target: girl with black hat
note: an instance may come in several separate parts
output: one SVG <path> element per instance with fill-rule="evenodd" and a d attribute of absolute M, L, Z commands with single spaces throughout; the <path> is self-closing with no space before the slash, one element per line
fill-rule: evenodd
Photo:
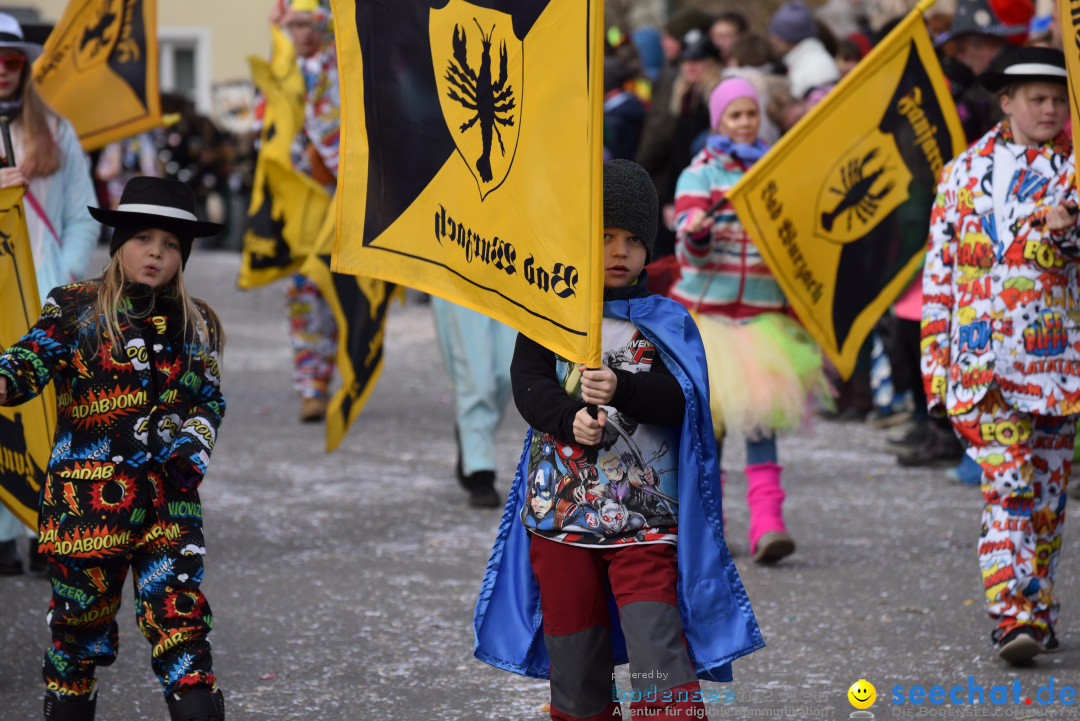
<path fill-rule="evenodd" d="M 1075 317 L 1080 303 L 1080 234 L 1076 219 L 1075 165 L 1072 144 L 1063 128 L 1068 116 L 1065 60 L 1062 51 L 1045 48 L 1017 48 L 978 80 L 996 95 L 1006 118 L 944 168 L 932 212 L 928 252 L 923 275 L 922 372 L 930 413 L 948 417 L 957 435 L 968 445 L 966 454 L 981 466 L 984 505 L 978 551 L 988 614 L 997 624 L 990 637 L 999 655 L 1009 663 L 1021 663 L 1058 647 L 1055 631 L 1059 604 L 1053 592 L 1080 397 L 1080 334 Z"/>
<path fill-rule="evenodd" d="M 140 176 L 128 182 L 117 210 L 89 209 L 95 218 L 114 229 L 110 263 L 100 277 L 51 289 L 37 325 L 0 357 L 0 405 L 18 405 L 36 397 L 54 377 L 58 403 L 55 445 L 48 467 L 39 518 L 39 549 L 46 559 L 54 593 L 47 616 L 53 640 L 44 657 L 45 719 L 55 721 L 92 721 L 96 704 L 95 669 L 115 661 L 118 644 L 116 617 L 128 569 L 134 573 L 138 627 L 153 647 L 152 667 L 163 686 L 173 721 L 224 719 L 222 692 L 216 690 L 207 635 L 212 625 L 210 609 L 200 589 L 205 551 L 198 487 L 206 470 L 226 404 L 220 390 L 220 359 L 225 337 L 215 313 L 203 302 L 189 297 L 182 276 L 194 238 L 216 234 L 222 226 L 196 220 L 194 192 L 181 182 Z"/>
<path fill-rule="evenodd" d="M 85 276 L 91 252 L 98 238 L 99 227 L 85 210 L 95 200 L 88 164 L 72 124 L 47 107 L 37 92 L 30 66 L 43 50 L 41 46 L 24 40 L 21 26 L 12 16 L 0 12 L 0 115 L 10 119 L 14 159 L 4 158 L 0 168 L 0 187 L 24 186 L 25 190 L 24 205 L 38 288 L 43 295 L 50 289 Z M 0 505 L 0 574 L 21 574 L 23 567 L 18 555 L 16 539 L 28 531 L 6 508 Z M 31 541 L 30 565 L 32 570 L 41 570 L 41 562 Z"/>

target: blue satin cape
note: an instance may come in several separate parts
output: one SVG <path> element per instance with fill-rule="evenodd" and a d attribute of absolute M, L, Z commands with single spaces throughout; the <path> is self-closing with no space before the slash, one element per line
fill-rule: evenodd
<path fill-rule="evenodd" d="M 664 362 L 681 385 L 687 402 L 679 442 L 678 600 L 691 660 L 699 679 L 722 682 L 732 680 L 731 661 L 765 646 L 754 614 L 723 537 L 719 469 L 709 405 L 707 364 L 698 329 L 683 305 L 657 294 L 642 298 L 604 302 L 604 316 L 628 320 L 655 345 Z M 474 615 L 475 657 L 496 667 L 534 678 L 548 678 L 550 664 L 544 643 L 539 588 L 529 562 L 529 535 L 518 517 L 526 495 L 525 473 L 532 433 L 530 429 L 487 568 Z M 610 598 L 613 654 L 616 665 L 628 660 L 614 599 Z"/>

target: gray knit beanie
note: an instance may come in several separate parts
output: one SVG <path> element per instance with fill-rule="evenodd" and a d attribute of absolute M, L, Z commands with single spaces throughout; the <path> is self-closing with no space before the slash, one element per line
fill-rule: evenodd
<path fill-rule="evenodd" d="M 617 159 L 603 163 L 603 221 L 605 227 L 618 227 L 629 231 L 643 240 L 646 248 L 646 263 L 651 262 L 653 249 L 658 227 L 659 201 L 658 194 L 649 174 L 643 167 L 629 160 Z"/>
<path fill-rule="evenodd" d="M 796 44 L 805 39 L 816 36 L 817 28 L 810 8 L 800 0 L 792 0 L 781 5 L 772 16 L 769 23 L 769 33 L 776 36 L 789 43 Z"/>

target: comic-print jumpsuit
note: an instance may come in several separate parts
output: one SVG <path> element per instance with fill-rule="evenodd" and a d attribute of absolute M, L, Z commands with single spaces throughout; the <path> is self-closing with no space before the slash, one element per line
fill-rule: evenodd
<path fill-rule="evenodd" d="M 136 615 L 139 629 L 152 646 L 151 665 L 167 695 L 215 684 L 208 634 L 212 626 L 211 610 L 200 588 L 205 550 L 198 486 L 205 472 L 225 407 L 215 342 L 202 345 L 185 341 L 181 306 L 151 293 L 147 285 L 132 285 L 127 298 L 141 318 L 121 316 L 119 348 L 85 321 L 93 315 L 99 282 L 87 281 L 51 290 L 38 323 L 0 358 L 0 373 L 8 382 L 8 405 L 19 405 L 37 396 L 51 380 L 56 379 L 57 430 L 42 497 L 39 521 L 39 550 L 46 556 L 53 593 L 47 617 L 53 640 L 44 658 L 43 675 L 48 689 L 64 696 L 86 696 L 94 691 L 96 667 L 112 664 L 119 648 L 116 618 L 128 569 L 134 575 Z M 182 458 L 190 467 L 183 471 L 175 465 Z"/>
<path fill-rule="evenodd" d="M 923 275 L 922 372 L 931 411 L 946 411 L 957 434 L 969 445 L 967 454 L 982 466 L 983 509 L 978 554 L 988 613 L 998 623 L 992 638 L 997 641 L 1018 625 L 1026 625 L 1044 642 L 1053 629 L 1059 606 L 1053 590 L 1080 397 L 1080 336 L 1077 326 L 1080 303 L 1078 229 L 1051 235 L 1040 222 L 1049 208 L 1065 200 L 1076 202 L 1072 146 L 1064 134 L 1038 148 L 1016 144 L 1005 120 L 944 168 L 932 212 L 927 260 Z"/>

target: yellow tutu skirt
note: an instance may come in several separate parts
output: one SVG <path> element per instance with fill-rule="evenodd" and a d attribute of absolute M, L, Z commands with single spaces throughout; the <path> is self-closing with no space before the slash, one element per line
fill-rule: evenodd
<path fill-rule="evenodd" d="M 735 432 L 752 438 L 801 427 L 810 416 L 812 398 L 829 408 L 832 404 L 832 394 L 823 367 L 823 357 L 819 346 L 797 322 L 783 314 L 767 313 L 739 321 L 724 317 L 692 313 L 703 339 L 709 372 L 711 412 L 717 439 L 727 432 Z"/>

